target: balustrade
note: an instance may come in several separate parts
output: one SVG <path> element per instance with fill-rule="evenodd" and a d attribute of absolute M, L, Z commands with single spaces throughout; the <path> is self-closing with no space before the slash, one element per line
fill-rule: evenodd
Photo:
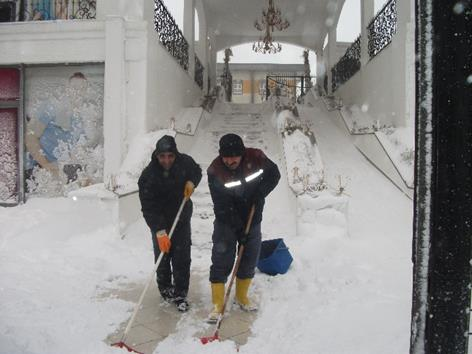
<path fill-rule="evenodd" d="M 96 0 L 14 0 L 12 1 L 0 2 L 0 5 L 2 9 L 2 14 L 6 13 L 6 7 L 9 7 L 9 18 L 2 18 L 2 22 L 29 21 L 54 20 L 81 19 L 96 19 Z"/>
<path fill-rule="evenodd" d="M 367 28 L 368 32 L 368 49 L 370 58 L 374 57 L 391 42 L 394 35 L 397 29 L 397 21 L 396 0 L 390 0 L 378 13 L 370 23 Z"/>
<path fill-rule="evenodd" d="M 183 69 L 187 71 L 189 66 L 189 45 L 182 32 L 179 28 L 174 19 L 164 4 L 162 0 L 155 0 L 154 24 L 160 41 L 171 55 L 176 59 Z"/>
<path fill-rule="evenodd" d="M 361 57 L 361 36 L 359 36 L 351 45 L 335 66 L 331 69 L 332 75 L 332 88 L 333 92 L 337 90 L 337 88 L 346 82 L 360 69 L 361 65 L 360 59 Z"/>
<path fill-rule="evenodd" d="M 197 56 L 196 54 L 195 57 L 195 81 L 202 90 L 203 88 L 203 80 L 204 68 L 201 62 Z"/>

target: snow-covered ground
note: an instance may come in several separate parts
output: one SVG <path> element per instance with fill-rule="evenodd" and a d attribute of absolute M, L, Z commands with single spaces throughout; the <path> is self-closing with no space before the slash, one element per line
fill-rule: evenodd
<path fill-rule="evenodd" d="M 187 150 L 205 169 L 216 155 L 218 138 L 228 130 L 242 133 L 247 145 L 261 148 L 278 164 L 283 175 L 280 184 L 267 200 L 263 224 L 263 239 L 283 237 L 294 259 L 288 274 L 273 277 L 257 272 L 252 291 L 260 307 L 247 344 L 238 349 L 243 353 L 279 353 L 368 354 L 407 353 L 409 345 L 411 294 L 411 272 L 412 202 L 365 160 L 353 145 L 336 112 L 328 112 L 319 100 L 311 107 L 304 107 L 302 116 L 315 134 L 330 193 L 344 192 L 341 196 L 349 205 L 347 211 L 332 207 L 320 208 L 318 201 L 304 194 L 296 198 L 288 185 L 281 141 L 271 120 L 272 112 L 263 105 L 216 105 L 211 119 L 201 121 L 193 143 Z M 152 267 L 152 253 L 149 231 L 142 220 L 129 227 L 126 237 L 121 238 L 105 204 L 98 201 L 36 198 L 16 208 L 0 208 L 0 353 L 124 353 L 123 349 L 111 348 L 103 340 L 129 317 L 134 304 L 109 295 L 127 284 L 144 284 Z M 207 214 L 209 218 L 193 218 L 193 253 L 192 272 L 207 275 L 211 245 L 211 206 L 205 178 L 195 193 L 195 215 Z M 230 341 L 202 345 L 195 335 L 197 328 L 193 321 L 180 321 L 177 332 L 159 344 L 155 353 L 235 353 L 235 345 Z M 203 279 L 201 286 L 208 288 L 206 303 L 210 309 L 210 290 L 207 280 Z"/>

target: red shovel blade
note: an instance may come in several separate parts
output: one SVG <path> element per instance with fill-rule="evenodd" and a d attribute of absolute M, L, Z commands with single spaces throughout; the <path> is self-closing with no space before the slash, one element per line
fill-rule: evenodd
<path fill-rule="evenodd" d="M 114 346 L 127 349 L 129 353 L 130 352 L 131 352 L 139 354 L 144 354 L 144 353 L 137 351 L 130 347 L 125 343 L 121 341 L 122 342 L 117 342 L 110 345 L 113 346 Z"/>
<path fill-rule="evenodd" d="M 215 340 L 219 340 L 218 332 L 217 334 L 216 332 L 213 336 L 204 337 L 200 338 L 202 344 L 207 344 L 207 343 L 215 341 Z"/>

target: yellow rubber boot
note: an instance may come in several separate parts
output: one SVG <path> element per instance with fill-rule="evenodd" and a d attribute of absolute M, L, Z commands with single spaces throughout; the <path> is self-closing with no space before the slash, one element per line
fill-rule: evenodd
<path fill-rule="evenodd" d="M 211 283 L 212 295 L 212 302 L 214 306 L 212 311 L 211 312 L 208 317 L 208 322 L 212 323 L 216 323 L 223 309 L 225 286 L 225 284 L 223 283 Z"/>
<path fill-rule="evenodd" d="M 257 311 L 257 306 L 253 305 L 249 299 L 248 298 L 248 290 L 252 280 L 251 278 L 245 279 L 236 278 L 236 301 L 239 305 L 242 310 L 247 311 Z"/>

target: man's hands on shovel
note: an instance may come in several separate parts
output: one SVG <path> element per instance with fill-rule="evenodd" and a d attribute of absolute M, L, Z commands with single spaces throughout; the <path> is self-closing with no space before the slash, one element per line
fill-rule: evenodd
<path fill-rule="evenodd" d="M 187 200 L 190 199 L 190 198 L 194 191 L 195 187 L 195 186 L 192 181 L 187 181 L 184 188 L 184 196 Z"/>
<path fill-rule="evenodd" d="M 171 241 L 166 231 L 167 230 L 161 230 L 156 233 L 156 236 L 158 243 L 159 248 L 161 252 L 165 253 L 169 253 L 171 246 Z M 184 187 L 184 196 L 186 200 L 189 200 L 194 191 L 195 187 L 195 186 L 192 181 L 187 181 Z"/>
<path fill-rule="evenodd" d="M 171 242 L 169 237 L 167 234 L 166 230 L 159 230 L 156 235 L 158 243 L 159 248 L 161 252 L 165 253 L 169 253 L 171 245 Z"/>

